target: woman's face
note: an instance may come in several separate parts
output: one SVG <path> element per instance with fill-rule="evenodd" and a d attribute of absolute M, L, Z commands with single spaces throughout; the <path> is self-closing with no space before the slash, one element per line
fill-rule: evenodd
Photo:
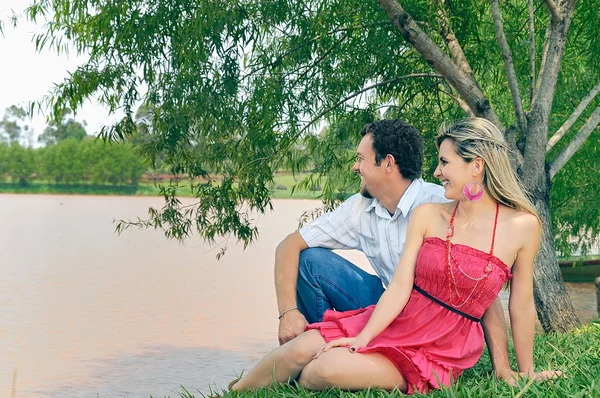
<path fill-rule="evenodd" d="M 461 157 L 457 153 L 454 146 L 454 142 L 450 139 L 445 139 L 441 144 L 439 149 L 438 164 L 434 172 L 434 176 L 439 179 L 445 191 L 445 198 L 452 200 L 460 200 L 465 199 L 462 190 L 464 185 L 469 181 L 474 180 L 473 171 L 471 165 L 474 162 L 468 163 Z"/>

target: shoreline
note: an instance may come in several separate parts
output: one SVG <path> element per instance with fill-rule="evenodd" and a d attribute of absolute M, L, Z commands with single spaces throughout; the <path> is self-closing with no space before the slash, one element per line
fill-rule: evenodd
<path fill-rule="evenodd" d="M 134 186 L 90 185 L 77 184 L 69 185 L 63 184 L 35 183 L 31 185 L 23 187 L 19 186 L 13 186 L 9 183 L 0 183 L 0 195 L 44 195 L 57 196 L 61 195 L 68 196 L 95 197 L 162 198 L 157 187 L 153 184 L 142 184 Z M 592 253 L 582 258 L 577 256 L 566 258 L 559 258 L 558 263 L 563 274 L 572 274 L 574 269 L 589 267 L 590 272 L 598 270 L 600 273 L 600 256 L 596 253 Z M 314 192 L 297 191 L 292 195 L 290 190 L 274 190 L 270 199 L 285 200 L 319 200 L 320 191 Z M 186 187 L 181 187 L 184 194 L 176 196 L 183 198 L 194 198 L 192 194 L 185 195 Z M 581 282 L 587 282 L 590 278 L 593 283 L 593 278 L 590 276 Z"/>

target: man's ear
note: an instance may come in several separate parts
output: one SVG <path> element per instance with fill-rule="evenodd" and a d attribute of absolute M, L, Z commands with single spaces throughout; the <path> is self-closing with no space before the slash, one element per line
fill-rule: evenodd
<path fill-rule="evenodd" d="M 396 165 L 394 156 L 390 154 L 387 154 L 383 161 L 385 162 L 386 170 L 390 170 L 394 168 Z"/>

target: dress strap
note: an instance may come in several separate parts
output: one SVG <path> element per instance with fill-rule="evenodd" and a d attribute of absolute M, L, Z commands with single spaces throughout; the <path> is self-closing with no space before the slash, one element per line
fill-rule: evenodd
<path fill-rule="evenodd" d="M 493 230 L 492 241 L 490 251 L 490 255 L 493 255 L 495 239 L 497 224 L 499 212 L 499 204 L 500 203 L 496 202 L 496 210 L 494 224 Z"/>
<path fill-rule="evenodd" d="M 454 221 L 460 201 L 457 201 L 453 212 L 450 219 L 449 225 L 446 231 L 446 239 L 448 240 L 452 237 L 454 236 Z"/>
<path fill-rule="evenodd" d="M 448 240 L 454 236 L 454 221 L 457 211 L 460 202 L 458 200 L 454 209 L 450 219 L 449 225 L 446 231 L 446 239 Z M 499 212 L 499 204 L 500 203 L 496 202 L 496 208 L 494 224 L 490 251 L 490 255 L 493 255 L 497 225 L 498 218 Z"/>

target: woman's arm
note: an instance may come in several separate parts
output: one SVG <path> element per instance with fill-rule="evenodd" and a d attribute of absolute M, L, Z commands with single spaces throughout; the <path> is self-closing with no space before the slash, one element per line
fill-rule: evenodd
<path fill-rule="evenodd" d="M 324 346 L 322 350 L 315 357 L 331 348 L 341 346 L 349 346 L 351 353 L 365 346 L 385 329 L 398 315 L 404 308 L 410 297 L 413 286 L 416 260 L 427 230 L 426 225 L 428 219 L 432 217 L 432 208 L 439 205 L 428 204 L 417 207 L 412 213 L 407 232 L 407 239 L 403 254 L 396 269 L 392 280 L 378 302 L 369 320 L 361 332 L 354 338 L 346 338 L 333 341 Z"/>
<path fill-rule="evenodd" d="M 510 371 L 510 364 L 508 354 L 508 343 L 507 326 L 505 318 L 505 314 L 499 296 L 487 310 L 482 317 L 482 324 L 484 335 L 492 366 L 498 378 L 503 378 L 503 374 Z"/>
<path fill-rule="evenodd" d="M 540 244 L 540 234 L 541 226 L 535 217 L 531 215 L 525 215 L 520 219 L 518 228 L 524 244 L 519 250 L 514 264 L 512 268 L 513 277 L 511 284 L 509 303 L 509 311 L 514 345 L 519 371 L 531 377 L 535 377 L 533 361 L 533 351 L 534 331 L 536 315 L 533 294 L 533 263 Z"/>

